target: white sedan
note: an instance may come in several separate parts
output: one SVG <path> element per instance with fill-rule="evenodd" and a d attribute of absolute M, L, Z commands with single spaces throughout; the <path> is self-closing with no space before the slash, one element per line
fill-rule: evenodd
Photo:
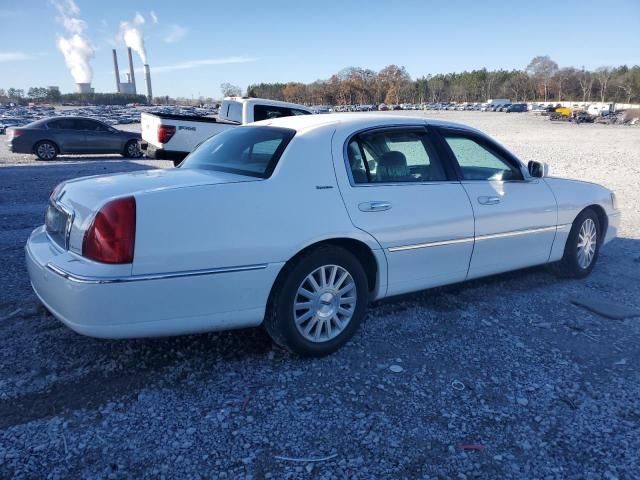
<path fill-rule="evenodd" d="M 60 184 L 51 195 L 45 224 L 32 233 L 26 246 L 27 265 L 34 291 L 52 314 L 78 333 L 97 337 L 124 338 L 183 334 L 263 325 L 277 343 L 302 355 L 325 355 L 337 349 L 351 337 L 365 317 L 368 301 L 536 265 L 550 264 L 563 276 L 584 277 L 593 270 L 600 248 L 616 236 L 621 217 L 612 192 L 596 184 L 548 177 L 545 165 L 536 161 L 524 166 L 514 155 L 477 130 L 448 122 L 375 114 L 331 114 L 273 119 L 229 130 L 205 141 L 175 169 L 80 178 Z"/>

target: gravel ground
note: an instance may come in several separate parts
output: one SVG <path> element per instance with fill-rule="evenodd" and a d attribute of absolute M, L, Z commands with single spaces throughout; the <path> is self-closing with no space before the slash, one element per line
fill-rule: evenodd
<path fill-rule="evenodd" d="M 24 265 L 23 246 L 31 229 L 42 223 L 47 196 L 57 181 L 82 175 L 169 166 L 167 162 L 123 161 L 117 157 L 75 158 L 45 164 L 9 152 L 0 144 L 0 405 L 0 478 L 351 478 L 443 478 L 627 479 L 640 478 L 640 351 L 640 319 L 612 320 L 590 313 L 570 303 L 573 297 L 586 295 L 640 309 L 640 128 L 617 126 L 557 124 L 529 115 L 470 112 L 443 112 L 430 115 L 473 125 L 489 133 L 525 160 L 536 159 L 550 162 L 552 174 L 595 181 L 617 191 L 624 215 L 621 237 L 604 248 L 594 273 L 586 280 L 561 280 L 540 267 L 398 298 L 373 305 L 362 329 L 344 349 L 327 358 L 304 361 L 274 347 L 261 329 L 152 340 L 106 341 L 79 336 L 48 315 L 31 292 Z"/>

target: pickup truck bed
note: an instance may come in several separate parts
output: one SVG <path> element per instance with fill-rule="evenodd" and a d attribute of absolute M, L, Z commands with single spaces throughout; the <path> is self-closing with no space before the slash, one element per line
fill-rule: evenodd
<path fill-rule="evenodd" d="M 237 126 L 237 123 L 221 121 L 213 117 L 206 117 L 159 113 L 142 113 L 141 118 L 141 125 L 142 139 L 140 146 L 149 158 L 172 160 L 176 164 L 183 160 L 194 147 L 203 140 L 230 128 Z"/>
<path fill-rule="evenodd" d="M 293 115 L 307 115 L 313 112 L 306 106 L 265 99 L 228 97 L 223 100 L 218 118 L 171 114 L 142 112 L 141 117 L 141 149 L 146 152 L 148 157 L 153 158 L 173 160 L 176 165 L 203 141 L 228 129 L 257 121 Z"/>

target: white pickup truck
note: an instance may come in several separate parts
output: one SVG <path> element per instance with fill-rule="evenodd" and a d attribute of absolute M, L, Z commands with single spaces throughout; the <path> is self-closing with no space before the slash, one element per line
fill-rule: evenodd
<path fill-rule="evenodd" d="M 172 160 L 176 166 L 202 141 L 225 130 L 239 125 L 267 119 L 289 116 L 313 114 L 312 110 L 302 105 L 265 99 L 232 97 L 224 98 L 217 117 L 207 117 L 145 112 L 141 114 L 141 149 L 151 158 Z"/>

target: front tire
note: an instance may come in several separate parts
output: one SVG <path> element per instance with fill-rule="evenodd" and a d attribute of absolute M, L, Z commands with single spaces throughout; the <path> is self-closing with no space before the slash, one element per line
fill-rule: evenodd
<path fill-rule="evenodd" d="M 59 152 L 58 147 L 53 142 L 47 141 L 39 141 L 34 147 L 34 152 L 37 157 L 41 160 L 45 161 L 49 161 L 54 160 L 57 156 Z"/>
<path fill-rule="evenodd" d="M 563 257 L 560 261 L 552 266 L 554 272 L 560 276 L 570 278 L 583 278 L 589 275 L 593 269 L 599 254 L 600 244 L 602 237 L 600 223 L 597 214 L 591 209 L 586 209 L 579 214 L 574 221 L 569 235 L 567 241 Z"/>
<path fill-rule="evenodd" d="M 125 145 L 124 151 L 121 155 L 126 158 L 135 158 L 133 159 L 142 158 L 143 154 L 140 148 L 137 140 L 129 140 Z"/>
<path fill-rule="evenodd" d="M 366 314 L 369 296 L 368 283 L 364 269 L 356 257 L 347 250 L 338 246 L 328 245 L 310 251 L 293 263 L 284 267 L 271 295 L 264 326 L 274 342 L 298 355 L 316 357 L 325 356 L 337 350 L 353 336 Z"/>

